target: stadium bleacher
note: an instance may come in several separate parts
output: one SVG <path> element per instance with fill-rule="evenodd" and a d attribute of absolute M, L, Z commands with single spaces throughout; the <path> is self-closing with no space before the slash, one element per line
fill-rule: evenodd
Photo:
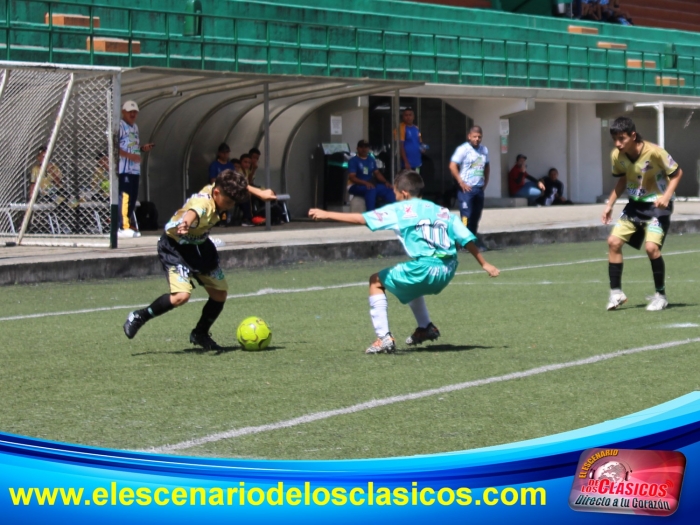
<path fill-rule="evenodd" d="M 445 83 L 662 92 L 694 95 L 700 92 L 700 34 L 580 22 L 574 24 L 583 30 L 571 30 L 571 20 L 523 15 L 485 9 L 463 9 L 442 5 L 387 0 L 329 1 L 300 0 L 203 2 L 203 37 L 183 35 L 184 14 L 173 1 L 153 0 L 136 9 L 128 2 L 88 5 L 84 2 L 15 2 L 0 50 L 8 60 L 125 66 L 145 65 L 202 69 L 217 69 L 263 73 L 384 78 Z M 54 13 L 100 17 L 92 28 L 53 24 L 47 26 L 47 7 Z M 111 39 L 122 39 L 122 47 L 101 45 Z M 669 4 L 692 4 L 675 0 Z M 644 67 L 629 67 L 630 62 Z"/>

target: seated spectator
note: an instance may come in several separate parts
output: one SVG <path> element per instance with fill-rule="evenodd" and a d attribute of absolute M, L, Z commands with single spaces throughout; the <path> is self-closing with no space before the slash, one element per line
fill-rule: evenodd
<path fill-rule="evenodd" d="M 547 176 L 541 178 L 540 181 L 545 187 L 543 195 L 537 199 L 537 204 L 546 206 L 555 205 L 570 205 L 574 203 L 564 197 L 564 185 L 558 178 L 558 170 L 552 167 L 549 171 Z"/>
<path fill-rule="evenodd" d="M 229 161 L 230 153 L 230 147 L 225 143 L 221 143 L 218 148 L 217 153 L 217 158 L 209 165 L 209 184 L 213 184 L 219 173 L 227 169 L 234 169 L 233 164 Z"/>
<path fill-rule="evenodd" d="M 348 190 L 351 195 L 364 197 L 367 211 L 375 210 L 376 206 L 377 198 L 383 199 L 385 203 L 394 203 L 396 198 L 391 185 L 384 177 L 377 167 L 376 161 L 373 156 L 369 155 L 370 144 L 364 140 L 360 140 L 357 145 L 357 155 L 351 158 L 348 164 L 348 181 L 351 185 Z"/>
<path fill-rule="evenodd" d="M 252 159 L 249 153 L 245 153 L 238 157 L 241 165 L 242 173 L 247 177 L 248 183 L 255 186 L 254 181 L 255 173 L 252 169 Z"/>
<path fill-rule="evenodd" d="M 526 156 L 520 153 L 516 158 L 516 163 L 509 173 L 509 193 L 511 197 L 528 198 L 528 205 L 534 205 L 545 189 L 544 184 L 527 173 Z"/>
<path fill-rule="evenodd" d="M 619 0 L 599 0 L 599 5 L 601 9 L 601 19 L 607 22 L 616 23 L 623 25 L 633 25 L 631 17 L 628 13 L 620 8 Z"/>
<path fill-rule="evenodd" d="M 109 157 L 107 152 L 103 152 L 97 155 L 97 164 L 94 172 L 90 189 L 93 193 L 93 199 L 100 201 L 109 201 L 110 182 L 109 163 Z"/>
<path fill-rule="evenodd" d="M 255 176 L 258 168 L 259 159 L 261 154 L 260 150 L 254 147 L 249 150 L 248 154 L 251 160 L 250 175 L 253 180 Z"/>
<path fill-rule="evenodd" d="M 63 176 L 61 171 L 54 163 L 49 163 L 45 174 L 40 184 L 38 200 L 55 200 L 60 190 Z M 31 200 L 41 169 L 47 150 L 44 145 L 38 149 L 35 165 L 30 169 L 30 183 L 29 192 L 27 196 L 27 201 Z"/>
<path fill-rule="evenodd" d="M 580 18 L 584 20 L 602 21 L 602 7 L 599 0 L 581 0 Z"/>

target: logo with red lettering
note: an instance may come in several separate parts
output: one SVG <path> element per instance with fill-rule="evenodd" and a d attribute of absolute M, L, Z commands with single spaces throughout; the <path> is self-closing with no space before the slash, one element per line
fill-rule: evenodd
<path fill-rule="evenodd" d="M 576 511 L 659 516 L 669 516 L 677 510 L 686 464 L 686 459 L 683 453 L 672 451 L 630 450 L 600 448 L 585 450 L 581 456 L 569 499 L 569 506 Z"/>
<path fill-rule="evenodd" d="M 417 218 L 418 216 L 412 205 L 404 205 L 404 212 L 403 219 Z"/>

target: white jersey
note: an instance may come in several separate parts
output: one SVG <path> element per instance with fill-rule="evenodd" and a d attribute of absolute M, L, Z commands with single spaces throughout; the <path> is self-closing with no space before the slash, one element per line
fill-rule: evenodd
<path fill-rule="evenodd" d="M 140 155 L 140 147 L 139 132 L 137 124 L 131 126 L 121 119 L 119 131 L 119 148 L 127 153 Z M 140 163 L 132 161 L 120 155 L 119 160 L 119 174 L 125 174 L 140 175 Z"/>

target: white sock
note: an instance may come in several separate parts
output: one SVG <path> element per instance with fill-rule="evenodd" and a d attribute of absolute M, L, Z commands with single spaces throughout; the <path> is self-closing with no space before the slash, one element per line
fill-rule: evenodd
<path fill-rule="evenodd" d="M 423 296 L 415 299 L 409 303 L 409 305 L 420 328 L 426 328 L 431 323 L 430 318 L 425 301 Z"/>
<path fill-rule="evenodd" d="M 369 297 L 370 311 L 372 322 L 377 337 L 383 337 L 389 332 L 388 315 L 388 302 L 385 294 L 379 295 L 372 295 Z"/>

